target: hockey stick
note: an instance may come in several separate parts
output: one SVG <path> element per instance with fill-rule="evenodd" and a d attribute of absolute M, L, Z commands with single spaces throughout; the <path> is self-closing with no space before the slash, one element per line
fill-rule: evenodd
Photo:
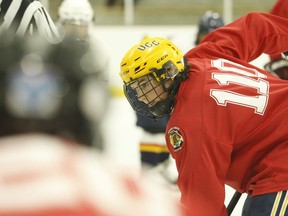
<path fill-rule="evenodd" d="M 229 203 L 227 207 L 227 212 L 228 216 L 229 216 L 233 213 L 232 212 L 237 204 L 242 194 L 240 192 L 236 191 L 235 192 Z"/>

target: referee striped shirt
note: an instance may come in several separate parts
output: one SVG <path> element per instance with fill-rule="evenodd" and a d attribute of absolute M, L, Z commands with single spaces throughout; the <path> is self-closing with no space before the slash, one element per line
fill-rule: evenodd
<path fill-rule="evenodd" d="M 38 34 L 43 38 L 47 39 L 49 42 L 54 43 L 58 42 L 60 39 L 57 29 L 53 21 L 47 11 L 43 6 L 38 0 L 0 0 L 0 30 L 9 30 L 14 32 L 18 36 L 23 36 L 29 34 L 33 35 Z"/>

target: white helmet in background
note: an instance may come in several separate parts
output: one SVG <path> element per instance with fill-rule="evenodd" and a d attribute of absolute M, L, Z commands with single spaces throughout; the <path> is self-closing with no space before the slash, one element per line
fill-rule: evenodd
<path fill-rule="evenodd" d="M 60 23 L 67 23 L 81 25 L 89 25 L 93 20 L 94 16 L 94 12 L 92 7 L 89 1 L 87 0 L 63 0 L 58 10 L 59 18 Z"/>

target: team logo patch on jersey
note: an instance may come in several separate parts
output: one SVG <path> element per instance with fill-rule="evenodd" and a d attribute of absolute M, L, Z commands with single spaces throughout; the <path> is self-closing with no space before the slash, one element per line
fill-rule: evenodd
<path fill-rule="evenodd" d="M 170 129 L 168 133 L 169 135 L 169 139 L 170 143 L 173 147 L 175 152 L 180 150 L 182 145 L 184 141 L 183 137 L 180 132 L 178 127 L 174 127 Z"/>

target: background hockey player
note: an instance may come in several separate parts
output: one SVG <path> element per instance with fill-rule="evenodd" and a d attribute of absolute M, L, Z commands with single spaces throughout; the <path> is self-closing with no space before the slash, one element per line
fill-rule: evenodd
<path fill-rule="evenodd" d="M 288 51 L 288 32 L 287 28 L 288 20 L 274 15 L 254 12 L 250 13 L 223 27 L 217 29 L 208 34 L 200 44 L 183 55 L 179 49 L 167 39 L 157 37 L 144 40 L 130 49 L 122 59 L 120 75 L 124 82 L 124 88 L 128 99 L 133 108 L 138 112 L 153 119 L 158 119 L 170 114 L 166 132 L 166 142 L 171 154 L 175 158 L 179 174 L 178 183 L 181 193 L 181 200 L 186 209 L 187 215 L 207 216 L 216 215 L 227 215 L 224 203 L 226 184 L 238 191 L 249 195 L 244 206 L 243 216 L 266 215 L 271 215 L 282 209 L 283 215 L 287 207 L 288 171 L 287 161 L 288 147 L 287 114 L 288 102 L 287 98 L 288 88 L 287 82 L 276 77 L 248 63 L 263 53 L 272 54 Z"/>
<path fill-rule="evenodd" d="M 277 53 L 279 54 L 271 55 L 270 56 L 270 62 L 267 63 L 264 67 L 264 69 L 279 77 L 279 78 L 288 80 L 288 62 L 287 57 L 285 57 L 283 53 Z M 284 0 L 278 0 L 274 6 L 269 13 L 280 16 L 287 19 L 288 17 L 288 1 Z"/>
<path fill-rule="evenodd" d="M 97 32 L 94 25 L 95 15 L 92 6 L 88 0 L 63 0 L 60 5 L 58 9 L 58 19 L 56 23 L 59 30 L 60 35 L 63 40 L 67 35 L 74 38 L 76 42 L 82 43 L 86 43 L 91 53 L 93 60 L 92 64 L 95 70 L 91 73 L 86 73 L 82 75 L 87 77 L 85 78 L 86 82 L 83 86 L 83 91 L 86 96 L 82 98 L 83 109 L 88 113 L 89 118 L 93 123 L 95 128 L 94 131 L 95 135 L 99 130 L 99 125 L 97 121 L 97 116 L 94 107 L 99 103 L 98 92 L 101 92 L 98 85 L 94 83 L 94 77 L 100 74 L 103 78 L 103 82 L 107 82 L 109 71 L 110 69 L 109 54 L 106 49 L 97 36 Z M 96 135 L 93 139 L 102 139 L 100 135 Z M 93 140 L 98 144 L 103 142 L 99 140 Z M 103 148 L 103 146 L 98 146 L 98 148 Z"/>
<path fill-rule="evenodd" d="M 212 31 L 220 27 L 224 26 L 224 22 L 223 18 L 219 15 L 219 13 L 209 10 L 205 12 L 201 17 L 198 24 L 198 29 L 195 42 L 195 45 L 198 45 L 205 36 Z"/>
<path fill-rule="evenodd" d="M 94 20 L 96 19 L 93 8 L 92 9 L 91 3 L 87 0 L 81 0 L 83 1 L 75 0 L 63 0 L 60 5 L 58 9 L 58 16 L 57 25 L 61 37 L 64 38 L 67 33 L 70 37 L 73 36 L 79 41 L 83 42 L 88 41 L 93 51 L 93 55 L 95 55 L 95 60 L 94 64 L 96 65 L 97 70 L 104 74 L 108 74 L 109 64 L 109 55 L 105 46 L 101 42 L 99 38 L 97 38 L 97 31 L 95 28 Z"/>

